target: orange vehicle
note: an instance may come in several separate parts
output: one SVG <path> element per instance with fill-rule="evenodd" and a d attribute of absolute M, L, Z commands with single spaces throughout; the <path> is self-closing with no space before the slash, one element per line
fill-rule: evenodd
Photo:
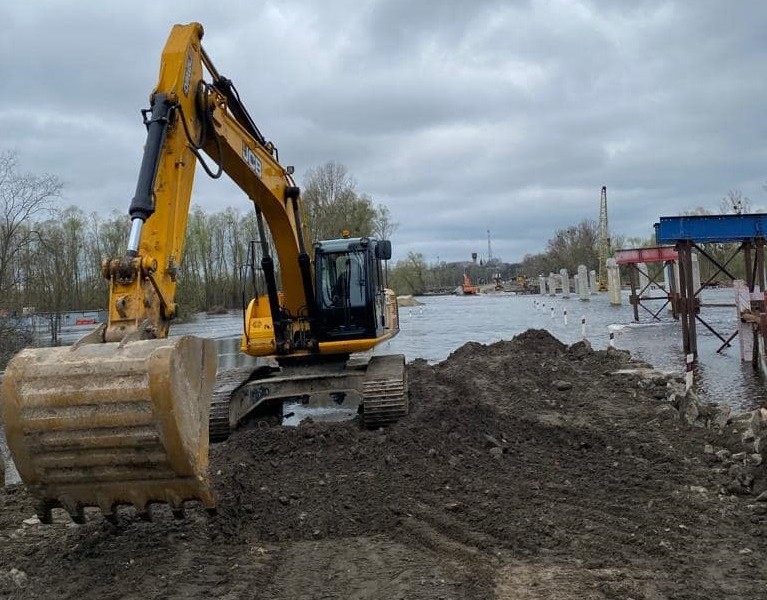
<path fill-rule="evenodd" d="M 462 289 L 463 295 L 471 295 L 479 293 L 479 288 L 471 283 L 470 279 L 467 273 L 464 273 L 463 278 Z"/>

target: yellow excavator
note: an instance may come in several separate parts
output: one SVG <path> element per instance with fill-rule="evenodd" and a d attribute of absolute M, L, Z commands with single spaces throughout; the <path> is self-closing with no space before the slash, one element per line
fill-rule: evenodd
<path fill-rule="evenodd" d="M 396 295 L 386 287 L 383 262 L 391 258 L 390 241 L 345 236 L 311 244 L 305 227 L 300 192 L 292 177 L 293 168 L 280 165 L 276 147 L 265 139 L 244 107 L 232 82 L 219 74 L 201 44 L 204 29 L 197 23 L 174 26 L 163 51 L 158 83 L 151 96 L 149 109 L 142 111 L 147 136 L 135 194 L 129 209 L 131 224 L 125 256 L 104 261 L 102 271 L 109 284 L 108 321 L 70 347 L 25 349 L 10 360 L 3 382 L 3 413 L 8 444 L 22 480 L 39 500 L 38 515 L 42 522 L 51 522 L 53 508 L 65 508 L 76 523 L 84 520 L 86 507 L 95 506 L 111 519 L 120 505 L 133 505 L 141 516 L 151 518 L 151 505 L 164 502 L 181 518 L 186 501 L 198 501 L 211 512 L 217 505 L 207 473 L 209 439 L 224 439 L 236 425 L 257 411 L 279 414 L 286 400 L 299 398 L 304 402 L 322 394 L 339 402 L 356 397 L 365 426 L 376 427 L 396 421 L 408 412 L 403 355 L 359 356 L 399 333 Z M 245 376 L 217 378 L 217 356 L 214 341 L 191 336 L 169 337 L 169 325 L 178 312 L 175 296 L 195 171 L 198 162 L 212 178 L 226 173 L 254 204 L 259 235 L 261 293 L 254 293 L 244 309 L 241 351 L 268 360 Z"/>

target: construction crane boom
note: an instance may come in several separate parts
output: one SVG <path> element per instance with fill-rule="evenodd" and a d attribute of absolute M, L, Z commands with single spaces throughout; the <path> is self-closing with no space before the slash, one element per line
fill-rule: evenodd
<path fill-rule="evenodd" d="M 598 278 L 598 285 L 599 291 L 607 291 L 607 267 L 606 262 L 611 252 L 611 244 L 609 235 L 607 205 L 607 197 L 606 186 L 602 186 L 601 190 L 600 207 L 600 211 L 598 227 L 598 257 L 599 261 Z"/>

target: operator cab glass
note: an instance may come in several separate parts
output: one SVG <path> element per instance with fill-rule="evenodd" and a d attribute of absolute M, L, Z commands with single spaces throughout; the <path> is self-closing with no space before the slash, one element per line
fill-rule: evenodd
<path fill-rule="evenodd" d="M 378 337 L 381 333 L 384 298 L 380 260 L 375 257 L 376 241 L 365 238 L 343 238 L 321 242 L 315 245 L 315 258 L 317 299 L 317 312 L 321 323 L 322 341 L 327 341 Z"/>

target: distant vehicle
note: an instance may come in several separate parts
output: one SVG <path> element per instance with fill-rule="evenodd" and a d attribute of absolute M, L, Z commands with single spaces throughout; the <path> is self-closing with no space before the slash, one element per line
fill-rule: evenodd
<path fill-rule="evenodd" d="M 470 280 L 468 274 L 464 273 L 463 278 L 463 283 L 461 287 L 464 295 L 469 295 L 478 294 L 479 290 L 478 286 L 473 285 Z"/>

